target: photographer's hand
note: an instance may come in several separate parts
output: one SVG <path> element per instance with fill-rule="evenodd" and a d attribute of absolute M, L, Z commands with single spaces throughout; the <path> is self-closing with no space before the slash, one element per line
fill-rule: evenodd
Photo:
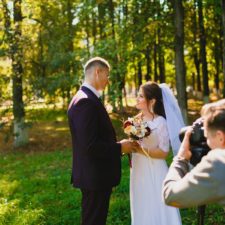
<path fill-rule="evenodd" d="M 186 130 L 184 138 L 182 142 L 179 150 L 177 155 L 178 157 L 186 160 L 190 160 L 190 159 L 192 155 L 191 151 L 190 150 L 190 141 L 189 141 L 191 133 L 192 133 L 192 128 L 191 126 Z"/>

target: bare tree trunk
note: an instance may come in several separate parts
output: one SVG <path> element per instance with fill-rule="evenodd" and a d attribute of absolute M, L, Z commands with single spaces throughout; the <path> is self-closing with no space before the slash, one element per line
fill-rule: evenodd
<path fill-rule="evenodd" d="M 67 31 L 68 35 L 67 50 L 67 55 L 69 52 L 72 56 L 73 50 L 74 52 L 73 41 L 74 33 L 73 26 L 72 21 L 73 23 L 72 5 L 72 4 L 71 0 L 67 0 L 66 4 L 67 20 Z M 66 74 L 68 77 L 69 82 L 74 73 L 73 60 L 70 56 L 69 59 L 68 65 L 66 65 Z M 70 92 L 71 90 L 70 81 L 68 86 L 67 84 L 66 90 L 67 104 L 68 105 L 71 99 Z"/>
<path fill-rule="evenodd" d="M 174 2 L 175 16 L 175 58 L 176 80 L 177 96 L 185 122 L 187 122 L 187 105 L 186 84 L 186 75 L 184 57 L 184 14 L 183 9 L 182 0 L 175 0 Z"/>
<path fill-rule="evenodd" d="M 97 28 L 97 24 L 94 12 L 92 14 L 92 22 L 93 26 L 92 24 L 92 30 L 93 42 L 93 46 L 95 46 L 96 42 Z"/>
<path fill-rule="evenodd" d="M 164 55 L 161 45 L 160 47 L 160 42 L 159 43 L 160 48 L 159 46 L 159 77 L 160 83 L 164 83 L 165 81 L 165 64 Z"/>
<path fill-rule="evenodd" d="M 151 67 L 150 62 L 151 64 L 150 57 L 150 46 L 148 45 L 146 49 L 145 57 L 146 59 L 146 64 L 147 72 L 145 77 L 146 81 L 149 81 L 151 78 L 151 74 L 150 76 L 151 71 Z"/>
<path fill-rule="evenodd" d="M 200 33 L 200 54 L 202 65 L 203 86 L 203 93 L 204 97 L 203 97 L 204 102 L 209 102 L 209 93 L 208 76 L 207 62 L 206 53 L 206 40 L 204 24 L 203 19 L 202 4 L 202 0 L 197 0 L 198 6 L 199 25 Z"/>
<path fill-rule="evenodd" d="M 192 73 L 192 84 L 193 90 L 196 90 L 195 86 L 196 84 L 196 77 L 195 79 L 196 75 L 195 73 Z"/>
<path fill-rule="evenodd" d="M 213 49 L 215 62 L 215 67 L 214 82 L 214 86 L 216 93 L 216 94 L 218 98 L 220 97 L 219 82 L 220 67 L 221 63 L 222 53 L 221 49 L 222 49 L 221 43 L 222 23 L 221 17 L 216 13 L 216 9 L 214 9 L 214 24 L 217 25 L 218 25 L 217 32 L 220 34 L 213 37 L 214 47 Z"/>
<path fill-rule="evenodd" d="M 200 68 L 200 64 L 199 53 L 197 48 L 195 44 L 193 47 L 194 56 L 193 54 L 194 59 L 194 63 L 196 68 L 197 80 L 197 91 L 200 92 L 201 92 L 202 88 L 201 87 L 201 81 Z M 197 43 L 197 26 L 196 8 L 195 4 L 194 3 L 194 7 L 193 24 L 193 42 L 196 43 Z"/>
<path fill-rule="evenodd" d="M 21 146 L 28 143 L 28 135 L 27 128 L 25 124 L 25 114 L 23 98 L 23 87 L 22 83 L 23 71 L 22 62 L 23 58 L 22 45 L 21 41 L 22 39 L 22 28 L 21 30 L 22 16 L 21 7 L 22 1 L 20 0 L 15 0 L 13 5 L 14 15 L 14 27 L 13 45 L 11 51 L 12 55 L 13 83 L 13 104 L 14 126 L 14 136 L 15 134 L 14 142 L 14 146 L 17 147 Z"/>
<path fill-rule="evenodd" d="M 89 59 L 90 57 L 90 40 L 89 25 L 89 15 L 86 15 L 85 20 L 85 24 L 86 38 L 86 44 L 88 56 Z"/>
<path fill-rule="evenodd" d="M 12 60 L 12 72 L 13 94 L 12 92 L 13 98 L 13 114 L 14 118 L 13 122 L 14 144 L 13 142 L 14 147 L 19 147 L 28 143 L 28 133 L 27 128 L 25 122 L 25 113 L 23 99 L 23 92 L 22 81 L 23 71 L 22 62 L 23 58 L 22 47 L 21 41 L 22 37 L 21 25 L 22 21 L 21 4 L 21 0 L 15 0 L 13 3 L 13 19 L 14 23 L 13 26 L 11 25 L 10 14 L 6 1 L 2 0 L 4 19 L 4 23 L 7 40 L 9 47 L 8 55 Z"/>
<path fill-rule="evenodd" d="M 154 56 L 153 54 L 154 60 L 154 81 L 157 82 L 159 78 L 158 75 L 158 65 L 157 52 L 157 48 L 158 48 L 156 40 L 157 34 L 156 34 L 154 46 Z"/>
<path fill-rule="evenodd" d="M 104 30 L 104 24 L 105 26 L 104 21 L 105 11 L 105 7 L 103 2 L 99 2 L 101 3 L 98 3 L 98 21 L 100 40 L 104 39 L 106 36 L 106 34 Z"/>
<path fill-rule="evenodd" d="M 195 51 L 194 54 L 194 61 L 196 69 L 197 77 L 197 91 L 200 92 L 201 92 L 202 88 L 201 87 L 201 83 L 200 68 L 200 63 L 198 55 L 197 48 L 195 48 L 194 51 Z"/>
<path fill-rule="evenodd" d="M 217 97 L 219 97 L 219 78 L 220 68 L 219 70 L 220 66 L 220 60 L 221 54 L 220 56 L 219 42 L 218 38 L 215 38 L 214 43 L 215 43 L 214 50 L 215 66 L 214 84 L 214 86 L 216 90 Z"/>
<path fill-rule="evenodd" d="M 138 90 L 139 88 L 142 84 L 142 65 L 140 60 L 138 63 Z"/>
<path fill-rule="evenodd" d="M 160 26 L 157 30 L 158 38 L 158 59 L 159 73 L 159 77 L 160 83 L 164 83 L 165 81 L 165 67 L 164 54 L 161 42 L 162 37 L 161 36 L 161 29 Z M 158 16 L 159 18 L 161 17 L 160 8 L 158 11 Z"/>
<path fill-rule="evenodd" d="M 222 10 L 222 22 L 223 38 L 223 85 L 225 82 L 225 0 L 221 0 Z M 225 86 L 224 84 L 223 91 L 223 96 L 225 99 Z"/>
<path fill-rule="evenodd" d="M 125 82 L 124 83 L 125 78 L 124 75 L 121 74 L 119 70 L 117 70 L 115 78 L 115 85 L 117 82 L 116 88 L 114 91 L 117 102 L 118 102 L 119 110 L 123 110 L 122 92 L 123 88 L 124 88 Z M 114 13 L 115 13 L 113 0 L 109 0 L 109 10 L 111 22 L 111 27 L 112 35 L 114 42 L 114 47 L 117 48 L 117 44 L 118 44 L 116 39 L 115 24 L 115 17 Z M 118 50 L 114 59 L 114 65 L 118 65 L 119 67 L 120 59 L 119 61 Z"/>

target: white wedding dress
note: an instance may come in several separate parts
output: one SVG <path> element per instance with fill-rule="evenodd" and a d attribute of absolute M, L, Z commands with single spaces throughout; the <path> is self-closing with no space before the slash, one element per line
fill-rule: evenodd
<path fill-rule="evenodd" d="M 132 153 L 132 167 L 130 171 L 130 193 L 131 215 L 132 225 L 178 225 L 182 224 L 181 221 L 179 210 L 176 208 L 165 205 L 162 199 L 162 187 L 163 181 L 167 173 L 168 169 L 165 159 L 157 159 L 145 156 L 145 155 L 137 153 Z M 166 121 L 163 117 L 159 116 L 152 121 L 147 121 L 148 125 L 152 131 L 152 133 L 141 141 L 141 145 L 146 149 L 152 149 L 159 148 L 164 151 L 169 151 L 169 135 L 167 130 Z"/>

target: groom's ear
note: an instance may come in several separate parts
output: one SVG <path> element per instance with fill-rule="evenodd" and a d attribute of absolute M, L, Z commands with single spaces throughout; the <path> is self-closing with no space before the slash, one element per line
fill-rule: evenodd
<path fill-rule="evenodd" d="M 98 77 L 100 72 L 100 68 L 99 67 L 95 67 L 95 72 L 94 70 L 95 76 L 97 79 Z"/>

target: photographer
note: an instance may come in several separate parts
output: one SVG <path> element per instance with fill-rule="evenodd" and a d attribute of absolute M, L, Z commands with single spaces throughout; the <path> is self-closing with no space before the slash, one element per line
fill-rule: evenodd
<path fill-rule="evenodd" d="M 163 189 L 163 197 L 166 204 L 177 207 L 185 207 L 198 206 L 211 203 L 218 203 L 225 206 L 225 98 L 215 103 L 206 104 L 202 109 L 201 113 L 203 121 L 204 130 L 204 134 L 207 139 L 208 146 L 212 149 L 207 155 L 203 157 L 200 163 L 198 163 L 189 173 L 189 161 L 192 155 L 190 141 L 189 142 L 192 132 L 191 126 L 186 132 L 182 143 L 178 153 L 174 158 L 164 182 Z"/>

